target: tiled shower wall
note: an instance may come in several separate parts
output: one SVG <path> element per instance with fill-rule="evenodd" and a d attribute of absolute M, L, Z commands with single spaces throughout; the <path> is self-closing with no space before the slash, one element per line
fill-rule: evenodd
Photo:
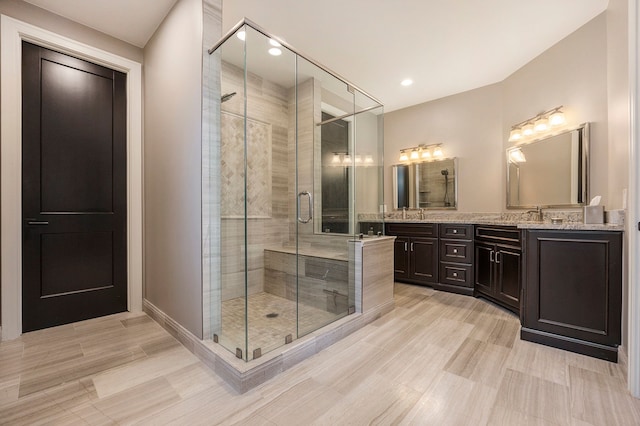
<path fill-rule="evenodd" d="M 247 265 L 250 295 L 264 290 L 264 248 L 268 245 L 280 245 L 288 240 L 287 192 L 288 160 L 288 132 L 290 116 L 288 112 L 288 90 L 252 74 L 248 74 L 246 83 L 248 144 L 247 169 L 248 184 L 247 189 Z M 244 112 L 243 91 L 244 71 L 228 63 L 222 62 L 222 93 L 236 92 L 237 96 L 222 104 L 222 138 L 221 185 L 222 189 L 221 200 L 221 240 L 222 300 L 244 296 L 245 264 L 244 189 L 243 167 L 244 155 L 244 127 L 242 123 Z"/>

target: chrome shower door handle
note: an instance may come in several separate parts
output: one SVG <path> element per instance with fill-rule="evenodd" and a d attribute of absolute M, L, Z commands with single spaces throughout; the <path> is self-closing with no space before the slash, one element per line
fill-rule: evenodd
<path fill-rule="evenodd" d="M 298 221 L 301 223 L 309 223 L 313 218 L 313 205 L 312 196 L 309 191 L 303 191 L 298 194 Z M 300 216 L 301 210 L 301 200 L 303 196 L 308 196 L 308 216 L 306 219 L 302 219 L 301 214 Z"/>

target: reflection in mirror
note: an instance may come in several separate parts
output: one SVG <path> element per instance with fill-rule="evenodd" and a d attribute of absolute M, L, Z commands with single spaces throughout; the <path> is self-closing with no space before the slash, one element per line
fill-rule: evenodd
<path fill-rule="evenodd" d="M 561 133 L 523 145 L 518 145 L 507 150 L 507 208 L 530 208 L 535 206 L 552 207 L 567 207 L 584 205 L 587 199 L 588 165 L 588 122 L 575 128 L 566 130 Z"/>
<path fill-rule="evenodd" d="M 457 158 L 451 158 L 438 161 L 394 165 L 392 174 L 394 195 L 394 209 L 411 208 L 438 209 L 457 209 Z"/>

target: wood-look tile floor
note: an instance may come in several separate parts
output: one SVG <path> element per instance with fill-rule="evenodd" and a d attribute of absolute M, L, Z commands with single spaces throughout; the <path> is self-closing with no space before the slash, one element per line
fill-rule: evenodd
<path fill-rule="evenodd" d="M 290 425 L 430 424 L 437 425 L 640 425 L 640 402 L 627 393 L 623 366 L 519 340 L 519 318 L 482 300 L 396 283 L 396 310 L 245 394 L 238 395 L 187 350 L 144 314 L 122 314 L 26 334 L 16 340 L 0 344 L 0 424 L 67 424 Z"/>

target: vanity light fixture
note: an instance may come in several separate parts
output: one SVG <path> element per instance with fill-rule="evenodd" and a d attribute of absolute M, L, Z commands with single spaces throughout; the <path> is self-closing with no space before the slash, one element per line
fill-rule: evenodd
<path fill-rule="evenodd" d="M 333 155 L 331 162 L 331 164 L 335 165 L 340 164 L 341 160 L 340 157 L 340 153 L 336 152 L 334 152 Z"/>
<path fill-rule="evenodd" d="M 421 160 L 426 160 L 441 159 L 444 155 L 440 143 L 425 145 L 427 144 L 421 144 L 415 147 L 405 148 L 400 150 L 400 154 L 399 161 L 402 162 L 413 161 L 423 159 Z"/>
<path fill-rule="evenodd" d="M 345 154 L 343 158 L 343 164 L 347 165 L 351 164 L 351 156 L 349 154 Z"/>
<path fill-rule="evenodd" d="M 516 142 L 524 138 L 537 134 L 541 134 L 546 132 L 553 128 L 561 125 L 565 123 L 565 117 L 562 110 L 563 106 L 559 106 L 539 114 L 534 117 L 521 122 L 512 126 L 509 137 L 509 142 Z"/>
<path fill-rule="evenodd" d="M 355 162 L 356 164 L 360 164 L 362 163 L 362 159 L 361 155 L 355 155 Z"/>
<path fill-rule="evenodd" d="M 365 155 L 364 163 L 367 164 L 371 164 L 375 161 L 373 161 L 373 156 L 370 154 L 366 154 L 368 155 Z"/>

